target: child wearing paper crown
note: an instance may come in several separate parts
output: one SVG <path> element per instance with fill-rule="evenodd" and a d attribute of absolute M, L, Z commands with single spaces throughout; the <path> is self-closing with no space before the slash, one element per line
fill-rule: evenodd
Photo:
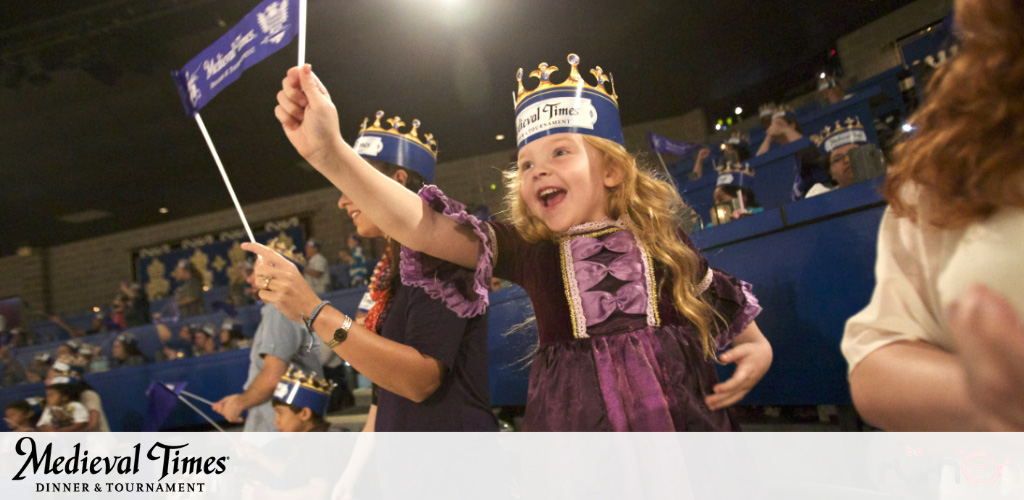
<path fill-rule="evenodd" d="M 306 321 L 333 351 L 376 385 L 365 431 L 497 431 L 498 427 L 490 406 L 486 348 L 487 317 L 484 313 L 462 318 L 422 288 L 405 285 L 399 277 L 401 246 L 378 227 L 375 220 L 361 214 L 375 201 L 355 203 L 345 191 L 338 200 L 338 208 L 347 212 L 361 237 L 388 239 L 387 247 L 370 280 L 369 295 L 373 302 L 362 325 L 319 299 L 282 261 L 259 246 L 243 245 L 246 250 L 255 251 L 264 257 L 255 267 L 256 274 L 270 276 L 269 286 L 259 295 L 291 317 Z M 385 120 L 383 111 L 377 111 L 372 122 L 368 118 L 364 121 L 353 146 L 364 165 L 389 183 L 415 199 L 415 193 L 433 179 L 437 147 L 432 135 L 420 131 L 421 122 L 416 118 L 407 125 L 397 116 Z M 460 272 L 457 265 L 445 263 L 446 272 Z"/>
<path fill-rule="evenodd" d="M 328 431 L 330 424 L 324 420 L 334 383 L 310 373 L 306 374 L 292 365 L 281 378 L 275 390 L 272 401 L 274 413 L 274 424 L 279 432 L 323 432 Z"/>
<path fill-rule="evenodd" d="M 762 310 L 748 285 L 708 266 L 678 227 L 676 211 L 683 203 L 671 186 L 638 167 L 636 159 L 624 149 L 615 93 L 603 85 L 612 79 L 598 66 L 590 72 L 598 79 L 596 87 L 585 82 L 577 70 L 579 58 L 572 53 L 566 83 L 554 85 L 549 78 L 558 68 L 543 63 L 529 75 L 541 81 L 534 91 L 526 91 L 521 82 L 516 97 L 518 167 L 506 176 L 512 224 L 479 221 L 430 185 L 414 197 L 379 174 L 341 141 L 335 110 L 328 93 L 308 66 L 288 70 L 275 112 L 292 144 L 314 167 L 361 206 L 365 215 L 403 244 L 402 281 L 424 288 L 463 316 L 481 314 L 487 307 L 487 286 L 492 274 L 524 286 L 533 303 L 540 337 L 530 376 L 524 430 L 585 431 L 612 430 L 660 431 L 737 429 L 726 408 L 740 400 L 769 369 L 772 349 L 752 319 Z M 734 376 L 718 384 L 715 361 L 738 364 Z M 440 261 L 449 261 L 466 268 L 449 274 Z"/>

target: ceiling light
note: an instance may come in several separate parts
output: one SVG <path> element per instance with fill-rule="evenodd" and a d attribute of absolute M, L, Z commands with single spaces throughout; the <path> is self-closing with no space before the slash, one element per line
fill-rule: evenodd
<path fill-rule="evenodd" d="M 716 130 L 722 130 L 722 125 L 721 123 L 717 123 L 715 127 Z"/>
<path fill-rule="evenodd" d="M 505 136 L 503 134 L 499 134 L 495 136 L 495 139 L 498 141 L 504 140 Z"/>
<path fill-rule="evenodd" d="M 743 110 L 742 109 L 741 107 L 737 106 L 734 111 L 736 115 L 741 115 Z"/>
<path fill-rule="evenodd" d="M 909 133 L 913 131 L 914 127 L 909 123 L 904 123 L 901 128 L 903 132 Z"/>
<path fill-rule="evenodd" d="M 157 211 L 161 214 L 166 214 L 169 212 L 168 208 L 164 207 L 160 207 Z"/>
<path fill-rule="evenodd" d="M 821 73 L 820 74 L 820 79 L 824 79 L 826 78 L 826 74 L 827 73 L 823 72 Z"/>
<path fill-rule="evenodd" d="M 94 306 L 93 308 L 93 312 L 100 312 L 100 308 L 98 306 Z"/>

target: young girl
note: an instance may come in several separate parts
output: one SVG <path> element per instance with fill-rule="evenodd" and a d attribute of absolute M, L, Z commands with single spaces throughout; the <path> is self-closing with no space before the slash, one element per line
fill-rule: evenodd
<path fill-rule="evenodd" d="M 543 63 L 529 75 L 541 81 L 535 91 L 525 91 L 521 82 L 516 96 L 518 153 L 517 169 L 508 175 L 508 202 L 513 224 L 478 221 L 429 185 L 417 197 L 395 185 L 361 159 L 340 137 L 336 112 L 328 94 L 308 65 L 288 71 L 275 112 L 292 144 L 314 166 L 362 208 L 362 213 L 403 244 L 402 281 L 423 287 L 466 317 L 485 310 L 491 273 L 524 286 L 532 301 L 539 331 L 539 348 L 531 369 L 524 430 L 586 431 L 603 430 L 731 430 L 737 428 L 724 408 L 740 400 L 769 368 L 772 350 L 752 319 L 761 312 L 750 286 L 708 266 L 678 227 L 675 212 L 683 204 L 670 185 L 637 168 L 636 159 L 624 150 L 616 96 L 603 87 L 608 78 L 599 67 L 591 71 L 599 80 L 596 88 L 586 83 L 577 70 L 578 56 L 569 55 L 569 78 L 561 85 L 548 80 L 556 68 Z M 717 352 L 732 343 L 733 348 L 717 356 L 718 361 L 738 363 L 734 376 L 718 384 L 714 364 Z M 447 274 L 437 259 L 453 262 L 473 271 Z"/>
<path fill-rule="evenodd" d="M 47 379 L 46 396 L 47 405 L 37 424 L 37 430 L 45 432 L 83 432 L 89 430 L 90 416 L 89 410 L 78 400 L 79 390 L 76 386 L 80 383 L 79 379 L 71 375 L 61 375 Z"/>
<path fill-rule="evenodd" d="M 305 320 L 331 349 L 377 385 L 365 430 L 384 431 L 496 431 L 498 427 L 490 406 L 486 348 L 487 316 L 480 314 L 461 317 L 420 288 L 404 285 L 399 278 L 399 243 L 391 240 L 384 256 L 375 269 L 368 291 L 374 302 L 362 326 L 319 299 L 293 270 L 265 247 L 243 244 L 244 249 L 257 252 L 264 257 L 254 268 L 265 284 L 260 297 L 274 304 L 283 313 L 297 320 Z M 366 121 L 354 146 L 374 165 L 367 167 L 386 176 L 387 181 L 411 196 L 433 178 L 437 147 L 429 133 L 420 137 L 419 120 L 413 120 L 409 131 L 399 131 L 404 125 L 398 117 L 387 120 L 390 125 L 382 126 L 383 111 L 378 111 L 374 122 L 368 126 Z M 387 238 L 374 219 L 361 214 L 367 207 L 351 200 L 346 193 L 339 198 L 338 206 L 351 217 L 360 236 L 370 238 Z M 458 271 L 457 266 L 445 263 L 448 272 Z"/>

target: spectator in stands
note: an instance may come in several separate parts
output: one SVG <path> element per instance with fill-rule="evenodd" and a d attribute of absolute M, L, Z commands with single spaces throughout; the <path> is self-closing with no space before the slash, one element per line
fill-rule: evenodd
<path fill-rule="evenodd" d="M 318 295 L 322 295 L 326 293 L 330 279 L 327 260 L 320 251 L 320 244 L 311 238 L 307 240 L 305 248 L 306 264 L 303 269 L 304 277 L 306 281 L 310 286 Z"/>
<path fill-rule="evenodd" d="M 28 432 L 35 431 L 36 423 L 41 415 L 36 415 L 31 406 L 27 400 L 17 400 L 8 403 L 5 408 L 5 416 L 4 420 L 9 429 L 14 432 Z"/>
<path fill-rule="evenodd" d="M 49 432 L 83 432 L 88 430 L 90 421 L 89 412 L 85 405 L 77 400 L 79 393 L 76 387 L 81 381 L 73 376 L 65 375 L 51 378 L 47 381 L 46 394 L 47 405 L 37 424 L 38 431 Z"/>
<path fill-rule="evenodd" d="M 56 358 L 59 359 L 67 357 L 75 356 L 82 345 L 82 341 L 77 339 L 69 339 L 59 346 L 56 353 Z"/>
<path fill-rule="evenodd" d="M 140 284 L 136 282 L 121 282 L 120 287 L 121 291 L 126 299 L 127 305 L 125 312 L 125 327 L 129 328 L 149 323 L 150 321 L 150 307 L 148 299 Z"/>
<path fill-rule="evenodd" d="M 755 156 L 760 156 L 768 152 L 773 145 L 784 145 L 798 140 L 803 137 L 801 129 L 791 108 L 787 106 L 782 106 L 774 110 L 770 124 L 766 129 L 766 135 Z"/>
<path fill-rule="evenodd" d="M 795 174 L 792 198 L 794 200 L 802 199 L 814 184 L 827 182 L 827 174 L 821 164 L 821 154 L 815 146 L 808 145 L 795 153 L 799 160 L 799 169 Z M 755 156 L 760 156 L 768 152 L 773 144 L 784 145 L 797 141 L 803 138 L 802 132 L 796 120 L 796 116 L 789 106 L 779 106 L 774 113 L 771 124 L 767 130 L 765 138 Z"/>
<path fill-rule="evenodd" d="M 854 403 L 866 421 L 887 430 L 1024 430 L 1024 296 L 1021 251 L 1024 246 L 1024 95 L 1024 10 L 1019 2 L 956 0 L 954 12 L 962 44 L 958 55 L 939 69 L 928 88 L 929 101 L 909 120 L 917 129 L 895 150 L 895 160 L 883 190 L 890 204 L 882 220 L 878 242 L 877 284 L 868 306 L 848 321 L 841 348 L 850 366 L 849 380 Z"/>
<path fill-rule="evenodd" d="M 10 387 L 25 382 L 27 377 L 25 367 L 12 355 L 12 344 L 0 346 L 0 368 L 2 376 L 0 380 L 0 387 Z"/>
<path fill-rule="evenodd" d="M 38 353 L 34 356 L 33 361 L 26 373 L 26 378 L 29 383 L 34 383 L 43 381 L 47 377 L 52 361 L 52 357 L 50 353 L 44 351 Z"/>
<path fill-rule="evenodd" d="M 92 325 L 90 329 L 84 331 L 69 325 L 58 316 L 51 316 L 51 320 L 59 326 L 72 337 L 80 337 L 105 332 L 111 329 L 112 323 L 108 323 L 105 316 L 101 310 L 94 314 Z"/>
<path fill-rule="evenodd" d="M 126 329 L 126 314 L 128 306 L 128 299 L 122 292 L 118 292 L 112 301 L 111 306 L 110 321 L 117 325 L 120 330 Z"/>
<path fill-rule="evenodd" d="M 841 86 L 836 78 L 832 77 L 828 77 L 819 80 L 818 90 L 820 95 L 826 106 L 840 102 L 849 97 Z"/>
<path fill-rule="evenodd" d="M 339 253 L 339 257 L 348 264 L 348 271 L 351 287 L 362 286 L 367 284 L 368 267 L 361 243 L 361 238 L 357 233 L 353 233 L 348 236 L 347 240 L 348 252 L 343 251 Z"/>
<path fill-rule="evenodd" d="M 863 128 L 858 120 L 849 119 L 847 124 L 836 123 L 834 127 L 830 126 L 822 130 L 821 134 L 816 134 L 811 136 L 812 141 L 819 145 L 826 157 L 828 170 L 831 182 L 815 183 L 807 193 L 806 197 L 810 197 L 854 184 L 856 182 L 851 159 L 849 155 L 850 151 L 859 146 L 869 144 Z"/>
<path fill-rule="evenodd" d="M 177 339 L 173 339 L 162 345 L 161 349 L 157 354 L 157 362 L 169 361 L 193 356 L 193 345 L 179 338 Z"/>
<path fill-rule="evenodd" d="M 109 369 L 109 362 L 102 353 L 98 346 L 84 344 L 79 350 L 79 355 L 86 361 L 86 373 L 98 373 L 110 370 Z"/>
<path fill-rule="evenodd" d="M 229 303 L 237 307 L 252 305 L 255 301 L 255 292 L 251 291 L 248 285 L 248 279 L 252 272 L 252 263 L 248 261 L 244 261 L 236 266 L 235 272 L 231 273 L 229 284 Z"/>
<path fill-rule="evenodd" d="M 715 191 L 713 193 L 715 207 L 712 208 L 712 221 L 717 220 L 719 225 L 725 222 L 757 213 L 762 212 L 763 208 L 758 203 L 752 189 L 754 181 L 754 173 L 747 164 L 728 163 L 719 169 L 719 174 Z M 730 206 L 731 210 L 727 211 L 725 215 L 718 213 L 719 207 L 722 203 Z"/>
<path fill-rule="evenodd" d="M 251 340 L 245 336 L 241 329 L 240 325 L 234 319 L 228 318 L 222 323 L 219 338 L 219 350 L 230 350 L 247 347 L 251 347 Z"/>
<path fill-rule="evenodd" d="M 80 356 L 72 356 L 59 357 L 52 366 L 48 375 L 47 384 L 56 379 L 70 377 L 72 393 L 72 399 L 79 401 L 88 409 L 88 425 L 85 430 L 90 431 L 108 432 L 110 431 L 100 395 L 85 381 L 84 377 L 86 361 Z"/>
<path fill-rule="evenodd" d="M 9 330 L 10 340 L 10 345 L 15 348 L 28 346 L 33 344 L 33 336 L 24 328 L 20 327 L 16 327 Z"/>
<path fill-rule="evenodd" d="M 332 383 L 325 379 L 305 374 L 297 369 L 290 368 L 280 380 L 273 396 L 272 405 L 274 413 L 274 425 L 279 432 L 325 432 L 329 430 L 330 425 L 324 418 L 327 412 L 330 396 L 334 387 Z"/>
<path fill-rule="evenodd" d="M 138 347 L 138 340 L 130 333 L 122 333 L 113 342 L 112 347 L 111 368 L 119 368 L 123 366 L 136 366 L 146 364 L 147 361 L 145 356 Z"/>
<path fill-rule="evenodd" d="M 176 266 L 174 276 L 180 283 L 174 292 L 174 301 L 181 318 L 205 314 L 206 308 L 203 298 L 203 282 L 202 275 L 191 262 L 185 259 L 181 259 Z"/>
<path fill-rule="evenodd" d="M 213 324 L 207 323 L 195 331 L 194 340 L 194 356 L 201 356 L 211 354 L 217 351 L 217 331 Z"/>
<path fill-rule="evenodd" d="M 248 376 L 242 393 L 228 395 L 213 405 L 213 410 L 223 415 L 229 422 L 238 423 L 243 421 L 241 414 L 248 410 L 244 428 L 246 432 L 274 431 L 274 412 L 270 401 L 279 381 L 290 365 L 319 377 L 324 376 L 317 353 L 320 339 L 306 330 L 305 326 L 287 318 L 274 305 L 267 303 L 261 309 L 261 320 L 253 339 Z M 268 244 L 296 263 L 305 260 L 292 249 L 283 248 L 275 239 Z M 249 277 L 252 288 L 267 287 L 269 281 L 254 274 Z"/>
<path fill-rule="evenodd" d="M 768 103 L 760 105 L 759 109 L 759 124 L 763 130 L 767 130 L 771 126 L 777 106 L 773 103 Z"/>

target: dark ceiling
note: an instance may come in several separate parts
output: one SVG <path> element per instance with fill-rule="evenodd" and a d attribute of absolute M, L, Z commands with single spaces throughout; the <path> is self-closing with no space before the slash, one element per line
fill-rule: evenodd
<path fill-rule="evenodd" d="M 907 0 L 818 1 L 660 0 L 645 1 L 437 0 L 309 0 L 307 57 L 330 90 L 341 113 L 342 132 L 350 140 L 362 119 L 379 109 L 420 120 L 439 140 L 441 161 L 512 148 L 514 72 L 520 65 L 528 71 L 542 61 L 560 65 L 569 51 L 580 54 L 582 71 L 598 64 L 615 74 L 624 125 L 677 115 L 701 105 L 714 117 L 738 104 L 752 110 L 759 103 L 811 80 L 840 36 L 903 5 Z M 257 4 L 256 0 L 35 0 L 31 2 L 3 2 L 0 41 L 0 211 L 0 255 L 8 255 L 21 245 L 48 246 L 232 207 L 231 203 L 195 122 L 185 115 L 169 74 L 204 49 Z M 301 167 L 301 159 L 285 140 L 273 115 L 275 95 L 286 69 L 296 63 L 295 43 L 250 69 L 202 110 L 203 118 L 243 204 L 328 186 L 317 174 Z M 112 216 L 76 225 L 57 218 L 92 210 L 108 211 Z M 496 142 L 497 133 L 510 137 Z"/>

